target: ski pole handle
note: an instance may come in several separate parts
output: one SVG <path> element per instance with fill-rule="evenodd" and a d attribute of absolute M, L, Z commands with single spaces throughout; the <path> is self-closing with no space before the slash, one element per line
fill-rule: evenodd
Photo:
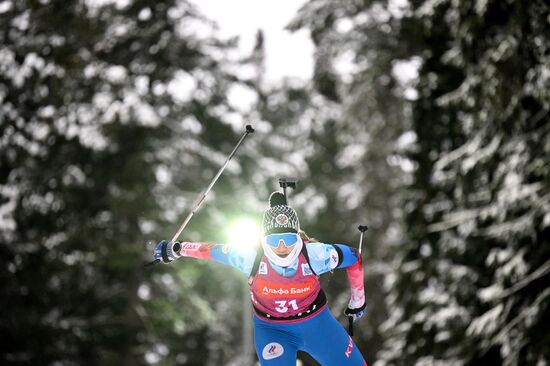
<path fill-rule="evenodd" d="M 350 337 L 353 337 L 353 318 L 352 316 L 348 316 L 348 333 Z"/>
<path fill-rule="evenodd" d="M 369 228 L 365 225 L 359 225 L 357 229 L 361 232 L 359 246 L 359 256 L 361 256 L 362 250 L 362 246 L 364 234 L 368 229 Z M 348 315 L 348 333 L 352 338 L 354 334 L 353 328 L 354 318 L 355 317 Z"/>
<path fill-rule="evenodd" d="M 361 232 L 359 246 L 359 253 L 361 256 L 362 250 L 362 245 L 364 234 L 368 229 L 369 228 L 365 225 L 359 225 L 358 228 L 359 231 Z"/>

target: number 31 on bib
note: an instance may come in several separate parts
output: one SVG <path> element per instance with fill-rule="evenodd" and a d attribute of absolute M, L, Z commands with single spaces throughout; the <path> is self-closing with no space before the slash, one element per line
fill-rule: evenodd
<path fill-rule="evenodd" d="M 289 301 L 283 300 L 274 302 L 278 305 L 275 309 L 277 312 L 281 313 L 285 313 L 289 310 L 289 306 L 288 308 L 287 304 L 292 307 L 293 310 L 298 310 L 298 306 L 296 300 L 296 299 Z"/>

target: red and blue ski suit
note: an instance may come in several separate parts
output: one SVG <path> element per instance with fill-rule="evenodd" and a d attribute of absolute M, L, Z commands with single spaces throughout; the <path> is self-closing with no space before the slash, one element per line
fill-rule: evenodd
<path fill-rule="evenodd" d="M 334 317 L 328 307 L 325 295 L 320 285 L 318 276 L 338 268 L 346 268 L 352 292 L 349 308 L 361 308 L 365 303 L 362 261 L 355 249 L 340 244 L 304 243 L 304 249 L 307 253 L 302 252 L 292 266 L 280 267 L 268 260 L 266 256 L 261 257 L 256 273 L 251 273 L 257 255 L 256 250 L 241 248 L 218 244 L 182 242 L 178 255 L 208 259 L 233 266 L 248 276 L 253 307 L 254 337 L 256 352 L 261 365 L 278 366 L 295 366 L 297 351 L 303 351 L 309 354 L 324 366 L 365 366 L 366 362 L 358 348 L 342 326 Z"/>

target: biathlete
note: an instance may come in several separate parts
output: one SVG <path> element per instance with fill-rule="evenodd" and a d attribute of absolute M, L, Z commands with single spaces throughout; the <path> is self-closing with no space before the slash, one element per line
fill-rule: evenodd
<path fill-rule="evenodd" d="M 163 240 L 155 247 L 154 258 L 166 263 L 181 257 L 189 257 L 209 259 L 235 267 L 247 276 L 253 308 L 254 338 L 256 352 L 261 365 L 280 366 L 296 366 L 297 350 L 306 352 L 324 366 L 366 366 L 365 361 L 360 351 L 342 326 L 334 317 L 328 308 L 325 294 L 321 288 L 318 276 L 339 267 L 346 269 L 351 288 L 351 298 L 345 313 L 355 321 L 364 314 L 366 307 L 364 291 L 364 276 L 361 258 L 356 249 L 340 244 L 324 244 L 308 238 L 300 229 L 299 221 L 295 210 L 288 206 L 284 194 L 275 191 L 269 198 L 270 206 L 263 215 L 263 237 L 259 249 L 238 250 L 227 245 L 198 242 L 181 242 L 169 243 Z"/>

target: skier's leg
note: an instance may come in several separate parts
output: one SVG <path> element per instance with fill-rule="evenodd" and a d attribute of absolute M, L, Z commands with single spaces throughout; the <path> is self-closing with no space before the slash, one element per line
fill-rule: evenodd
<path fill-rule="evenodd" d="M 256 352 L 261 365 L 264 366 L 296 366 L 297 350 L 296 341 L 292 335 L 282 329 L 277 329 L 277 325 L 272 325 L 266 326 L 255 321 L 254 328 L 254 340 Z"/>
<path fill-rule="evenodd" d="M 364 366 L 366 363 L 359 349 L 342 326 L 334 317 L 328 308 L 322 311 L 319 315 L 306 322 L 304 332 L 305 345 L 303 350 L 308 353 L 318 361 L 322 366 L 339 366 L 343 365 L 356 366 Z"/>

